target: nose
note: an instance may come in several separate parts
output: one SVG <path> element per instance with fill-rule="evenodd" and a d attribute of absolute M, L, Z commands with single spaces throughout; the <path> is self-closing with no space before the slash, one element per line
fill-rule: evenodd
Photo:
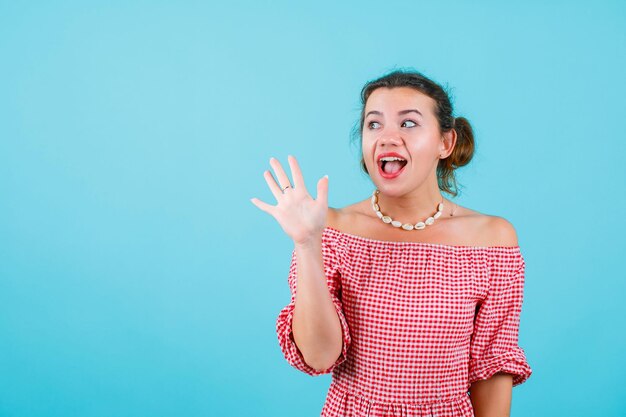
<path fill-rule="evenodd" d="M 383 127 L 383 129 L 379 131 L 380 136 L 379 137 L 379 143 L 382 145 L 388 146 L 397 145 L 401 145 L 403 142 L 402 136 L 400 131 L 397 127 L 392 125 L 388 125 Z"/>
<path fill-rule="evenodd" d="M 402 144 L 403 143 L 402 139 L 398 133 L 392 132 L 387 132 L 380 137 L 379 142 L 381 146 L 394 146 L 394 145 L 398 146 Z"/>

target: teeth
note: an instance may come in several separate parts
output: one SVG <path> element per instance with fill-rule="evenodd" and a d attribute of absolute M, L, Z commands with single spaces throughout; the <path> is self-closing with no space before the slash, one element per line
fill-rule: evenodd
<path fill-rule="evenodd" d="M 401 158 L 395 157 L 382 157 L 384 158 L 380 158 L 379 161 L 406 161 L 406 160 Z"/>

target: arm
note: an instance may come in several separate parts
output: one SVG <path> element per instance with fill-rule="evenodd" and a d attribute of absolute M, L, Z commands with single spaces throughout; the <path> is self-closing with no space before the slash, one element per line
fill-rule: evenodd
<path fill-rule="evenodd" d="M 343 312 L 342 300 L 339 294 L 341 285 L 340 261 L 335 249 L 327 242 L 320 239 L 310 247 L 296 246 L 292 253 L 292 258 L 288 280 L 292 295 L 290 303 L 280 311 L 277 321 L 277 332 L 280 346 L 287 361 L 295 368 L 312 376 L 329 373 L 346 359 L 351 340 L 347 321 Z"/>
<path fill-rule="evenodd" d="M 529 377 L 531 372 L 522 349 L 518 345 L 518 330 L 521 307 L 523 300 L 524 272 L 524 262 L 522 257 L 515 257 L 513 266 L 507 263 L 512 259 L 495 265 L 488 295 L 478 310 L 471 345 L 470 380 L 470 397 L 476 417 L 510 417 L 512 395 L 512 387 L 521 383 Z M 518 246 L 516 231 L 511 224 L 502 218 L 495 218 L 490 229 L 492 233 L 492 245 L 505 246 Z"/>
<path fill-rule="evenodd" d="M 279 162 L 274 158 L 269 159 L 279 179 L 279 185 L 268 170 L 264 172 L 264 176 L 273 194 L 278 201 L 278 205 L 272 206 L 257 199 L 250 199 L 256 206 L 272 215 L 279 223 L 283 230 L 295 243 L 289 275 L 289 284 L 292 295 L 290 303 L 280 311 L 276 323 L 276 328 L 279 344 L 286 359 L 294 367 L 311 375 L 330 372 L 334 366 L 346 359 L 346 352 L 350 341 L 348 328 L 338 293 L 340 288 L 340 263 L 334 247 L 324 237 L 324 226 L 328 219 L 329 212 L 334 214 L 334 209 L 328 207 L 328 181 L 326 176 L 319 180 L 317 186 L 317 199 L 313 199 L 307 191 L 301 171 L 295 158 L 289 154 L 288 160 L 292 171 L 294 186 L 285 192 L 290 181 Z M 326 369 L 331 360 L 336 362 Z"/>
<path fill-rule="evenodd" d="M 513 377 L 509 374 L 500 372 L 486 380 L 480 380 L 473 383 L 470 388 L 470 398 L 474 411 L 475 417 L 506 417 L 510 416 L 510 412 L 512 396 L 512 383 Z"/>
<path fill-rule="evenodd" d="M 321 238 L 307 246 L 295 246 L 297 260 L 297 277 L 295 303 L 292 328 L 294 339 L 305 360 L 305 362 L 318 371 L 325 370 L 335 363 L 341 354 L 343 345 L 342 328 L 338 313 L 331 297 L 325 276 Z"/>

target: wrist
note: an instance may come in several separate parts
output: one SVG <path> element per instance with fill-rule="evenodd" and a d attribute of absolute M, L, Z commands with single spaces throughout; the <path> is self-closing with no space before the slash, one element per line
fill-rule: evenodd
<path fill-rule="evenodd" d="M 322 237 L 321 234 L 316 234 L 306 239 L 301 241 L 294 241 L 294 246 L 297 251 L 306 251 L 315 250 L 321 248 Z"/>

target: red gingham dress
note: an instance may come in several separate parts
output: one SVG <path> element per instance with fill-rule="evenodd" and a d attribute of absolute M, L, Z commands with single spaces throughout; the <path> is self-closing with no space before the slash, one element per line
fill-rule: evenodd
<path fill-rule="evenodd" d="M 327 226 L 322 235 L 323 258 L 327 284 L 343 328 L 343 350 L 337 361 L 329 369 L 317 371 L 304 362 L 302 355 L 294 341 L 291 328 L 296 289 L 296 253 L 293 249 L 288 279 L 292 295 L 290 303 L 280 311 L 276 325 L 279 344 L 286 359 L 296 369 L 313 376 L 332 372 L 332 379 L 321 414 L 325 417 L 431 417 L 470 417 L 474 415 L 468 392 L 471 382 L 488 378 L 500 371 L 513 374 L 513 386 L 523 383 L 532 373 L 522 348 L 518 346 L 518 331 L 523 295 L 525 263 L 519 246 L 458 246 L 417 242 L 400 242 L 376 240 L 345 233 Z"/>

